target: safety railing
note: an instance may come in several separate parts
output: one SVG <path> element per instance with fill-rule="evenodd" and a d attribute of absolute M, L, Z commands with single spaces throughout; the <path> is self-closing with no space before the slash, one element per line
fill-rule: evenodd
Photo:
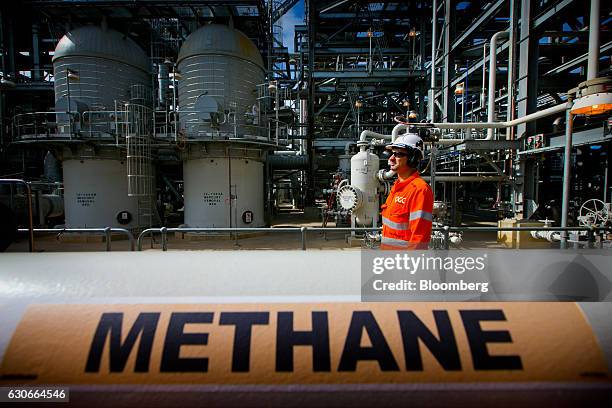
<path fill-rule="evenodd" d="M 149 234 L 152 238 L 155 233 L 161 234 L 161 247 L 163 251 L 167 251 L 168 247 L 168 233 L 227 233 L 232 234 L 253 232 L 292 233 L 299 233 L 301 237 L 301 250 L 307 250 L 307 232 L 381 232 L 381 227 L 369 228 L 365 227 L 359 228 L 337 228 L 307 227 L 303 227 L 263 228 L 165 228 L 167 227 L 145 229 L 139 235 L 136 242 L 138 252 L 142 250 L 142 243 L 144 238 Z M 499 227 L 453 227 L 446 226 L 433 228 L 432 231 L 437 232 L 442 232 L 444 235 L 445 249 L 449 249 L 450 245 L 450 232 L 475 232 L 532 231 L 587 232 L 587 240 L 589 247 L 596 242 L 596 234 L 608 231 L 612 231 L 609 227 Z"/>
<path fill-rule="evenodd" d="M 117 111 L 95 110 L 81 112 L 81 120 L 80 133 L 90 139 L 116 139 L 118 136 L 120 126 L 125 124 L 127 120 L 125 112 Z"/>
<path fill-rule="evenodd" d="M 31 139 L 44 139 L 54 137 L 66 137 L 71 138 L 75 122 L 73 115 L 70 115 L 65 112 L 59 112 L 52 111 L 48 112 L 35 112 L 18 114 L 13 117 L 13 135 L 16 140 Z M 57 123 L 62 121 L 61 125 Z M 58 126 L 62 126 L 61 130 Z"/>
<path fill-rule="evenodd" d="M 104 235 L 105 237 L 106 251 L 112 251 L 112 235 L 117 233 L 126 235 L 128 237 L 130 244 L 130 250 L 135 251 L 135 242 L 134 235 L 129 230 L 122 228 L 115 228 L 107 227 L 105 228 L 34 228 L 33 230 L 25 229 L 18 229 L 19 233 L 27 232 L 31 232 L 35 234 L 45 234 L 43 233 L 52 234 L 57 234 L 60 236 L 65 233 L 91 234 L 96 235 Z"/>

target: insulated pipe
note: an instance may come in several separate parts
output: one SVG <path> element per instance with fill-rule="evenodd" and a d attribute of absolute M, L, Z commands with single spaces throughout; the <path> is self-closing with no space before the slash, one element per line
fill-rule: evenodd
<path fill-rule="evenodd" d="M 431 59 L 431 72 L 430 93 L 428 103 L 428 116 L 430 121 L 435 121 L 435 101 L 434 103 L 435 95 L 435 90 L 436 82 L 435 78 L 436 72 L 436 58 L 437 36 L 437 31 L 436 27 L 437 19 L 437 10 L 438 2 L 437 0 L 433 0 L 432 7 L 432 36 Z"/>
<path fill-rule="evenodd" d="M 496 33 L 491 37 L 490 44 L 489 72 L 488 103 L 487 112 L 488 116 L 487 118 L 488 122 L 494 122 L 495 118 L 495 104 L 496 82 L 497 51 L 497 43 L 499 40 L 507 38 L 509 35 L 509 31 L 501 31 Z M 488 128 L 486 140 L 493 140 L 494 132 L 493 128 Z"/>
<path fill-rule="evenodd" d="M 350 146 L 356 143 L 352 141 L 345 143 L 345 147 L 344 149 L 345 155 L 349 155 L 350 153 Z"/>
<path fill-rule="evenodd" d="M 367 137 L 374 137 L 378 138 L 387 139 L 391 138 L 392 141 L 396 140 L 391 136 L 378 133 L 373 131 L 367 130 L 363 130 L 360 135 L 359 142 L 363 142 L 367 141 Z"/>
<path fill-rule="evenodd" d="M 600 0 L 591 0 L 589 30 L 589 45 L 588 56 L 587 77 L 587 81 L 597 78 L 598 72 L 599 46 L 599 30 L 600 32 L 599 24 L 600 4 Z"/>
<path fill-rule="evenodd" d="M 517 26 L 516 22 L 517 18 L 517 11 L 515 5 L 515 0 L 510 0 L 509 4 L 510 10 L 510 19 L 508 56 L 507 75 L 507 109 L 506 120 L 510 120 L 514 119 L 514 110 L 515 102 L 514 93 L 515 83 L 516 61 L 515 55 L 516 37 Z M 506 132 L 506 140 L 514 140 L 514 128 L 510 127 Z"/>
<path fill-rule="evenodd" d="M 497 181 L 501 181 L 505 180 L 505 176 L 444 176 L 435 175 L 435 182 L 453 182 L 457 181 L 468 182 L 478 182 Z M 430 176 L 420 176 L 426 181 L 430 181 Z"/>
<path fill-rule="evenodd" d="M 572 102 L 565 102 L 560 104 L 510 121 L 498 122 L 481 122 L 459 123 L 444 122 L 440 123 L 425 123 L 403 124 L 399 124 L 394 127 L 392 134 L 392 141 L 399 133 L 399 131 L 410 126 L 419 127 L 431 127 L 441 129 L 465 129 L 469 128 L 473 129 L 506 128 L 559 113 L 564 112 L 571 107 Z M 441 144 L 456 144 L 464 142 L 464 139 L 441 139 L 435 142 Z M 482 141 L 488 139 L 473 139 Z"/>
<path fill-rule="evenodd" d="M 32 77 L 33 81 L 40 81 L 41 79 L 40 61 L 39 44 L 39 28 L 38 24 L 32 24 L 32 55 L 34 70 Z"/>
<path fill-rule="evenodd" d="M 482 78 L 482 82 L 481 99 L 480 103 L 483 108 L 486 103 L 486 68 L 487 48 L 487 44 L 486 40 L 483 44 L 483 49 Z"/>
<path fill-rule="evenodd" d="M 308 159 L 307 155 L 268 155 L 267 161 L 272 169 L 281 170 L 303 170 L 308 169 Z"/>
<path fill-rule="evenodd" d="M 569 200 L 571 184 L 571 164 L 573 121 L 573 116 L 571 112 L 571 107 L 566 110 L 566 138 L 564 152 L 563 183 L 562 198 L 561 221 L 561 227 L 564 228 L 568 226 L 568 216 Z M 561 235 L 561 248 L 563 249 L 567 247 L 568 231 L 563 231 Z M 570 98 L 570 105 L 571 103 L 571 96 Z"/>

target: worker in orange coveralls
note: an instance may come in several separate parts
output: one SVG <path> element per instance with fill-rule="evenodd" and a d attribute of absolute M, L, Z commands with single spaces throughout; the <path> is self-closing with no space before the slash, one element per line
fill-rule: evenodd
<path fill-rule="evenodd" d="M 431 188 L 419 175 L 417 168 L 419 161 L 423 159 L 423 140 L 415 134 L 408 133 L 400 136 L 391 144 L 386 147 L 392 153 L 388 161 L 391 170 L 396 172 L 398 177 L 382 207 L 382 224 L 383 222 L 381 249 L 399 250 L 412 249 L 426 249 L 431 238 L 432 222 L 433 196 Z"/>

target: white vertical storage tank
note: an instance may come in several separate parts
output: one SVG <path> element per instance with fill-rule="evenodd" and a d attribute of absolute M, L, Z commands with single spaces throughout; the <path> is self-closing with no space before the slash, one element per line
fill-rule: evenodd
<path fill-rule="evenodd" d="M 379 182 L 376 177 L 379 167 L 379 157 L 362 147 L 359 152 L 352 157 L 351 162 L 351 185 L 360 190 L 362 194 L 362 205 L 352 213 L 356 219 L 356 223 L 361 226 L 372 226 L 378 223 L 379 206 L 378 193 Z"/>
<path fill-rule="evenodd" d="M 126 177 L 126 166 L 125 161 L 101 159 L 103 160 L 67 160 L 63 162 L 64 186 L 65 219 L 67 227 L 74 228 L 130 227 L 134 224 L 137 213 L 137 203 L 134 198 L 128 196 Z"/>
<path fill-rule="evenodd" d="M 139 96 L 131 94 L 134 89 L 150 89 L 149 59 L 139 46 L 124 35 L 105 27 L 87 26 L 71 30 L 60 40 L 55 50 L 53 61 L 55 81 L 55 112 L 70 112 L 74 119 L 72 126 L 66 113 L 57 113 L 58 136 L 64 138 L 71 137 L 72 143 L 58 152 L 63 162 L 65 212 L 67 228 L 90 228 L 113 227 L 133 228 L 138 227 L 139 204 L 137 197 L 129 197 L 125 152 L 111 146 L 116 141 L 117 133 L 115 117 L 115 108 Z M 73 143 L 84 140 L 89 143 Z"/>
<path fill-rule="evenodd" d="M 181 78 L 178 84 L 180 132 L 188 143 L 183 155 L 184 197 L 184 223 L 190 227 L 215 228 L 240 227 L 261 227 L 265 225 L 264 208 L 264 174 L 265 150 L 261 142 L 261 132 L 257 126 L 248 125 L 246 118 L 257 104 L 257 85 L 264 83 L 264 70 L 263 61 L 255 44 L 241 32 L 227 26 L 211 24 L 200 28 L 189 36 L 181 48 L 177 62 Z"/>
<path fill-rule="evenodd" d="M 263 163 L 255 160 L 218 157 L 184 161 L 184 170 L 185 223 L 190 226 L 207 227 L 255 227 L 264 225 L 263 196 Z M 231 164 L 232 181 L 230 182 L 228 174 Z M 230 204 L 230 190 L 233 197 Z"/>
<path fill-rule="evenodd" d="M 337 198 L 339 205 L 345 210 L 349 210 L 356 226 L 362 226 L 366 227 L 378 225 L 379 215 L 379 198 L 378 193 L 379 183 L 376 176 L 379 169 L 379 157 L 366 149 L 366 144 L 360 146 L 360 151 L 351 158 L 350 164 L 351 184 L 340 187 L 338 191 Z"/>

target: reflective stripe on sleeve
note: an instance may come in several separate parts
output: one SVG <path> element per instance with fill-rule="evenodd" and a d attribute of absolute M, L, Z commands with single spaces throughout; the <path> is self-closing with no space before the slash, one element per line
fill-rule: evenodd
<path fill-rule="evenodd" d="M 417 210 L 419 211 L 414 211 L 410 213 L 409 220 L 412 221 L 421 218 L 430 221 L 432 221 L 432 214 L 429 212 L 422 210 Z"/>
<path fill-rule="evenodd" d="M 407 223 L 400 223 L 394 222 L 383 216 L 382 219 L 383 225 L 384 225 L 396 230 L 408 230 L 409 228 L 409 224 Z"/>
<path fill-rule="evenodd" d="M 404 240 L 386 237 L 384 235 L 381 240 L 381 244 L 385 245 L 389 245 L 408 248 L 407 247 L 409 246 L 409 242 Z"/>

